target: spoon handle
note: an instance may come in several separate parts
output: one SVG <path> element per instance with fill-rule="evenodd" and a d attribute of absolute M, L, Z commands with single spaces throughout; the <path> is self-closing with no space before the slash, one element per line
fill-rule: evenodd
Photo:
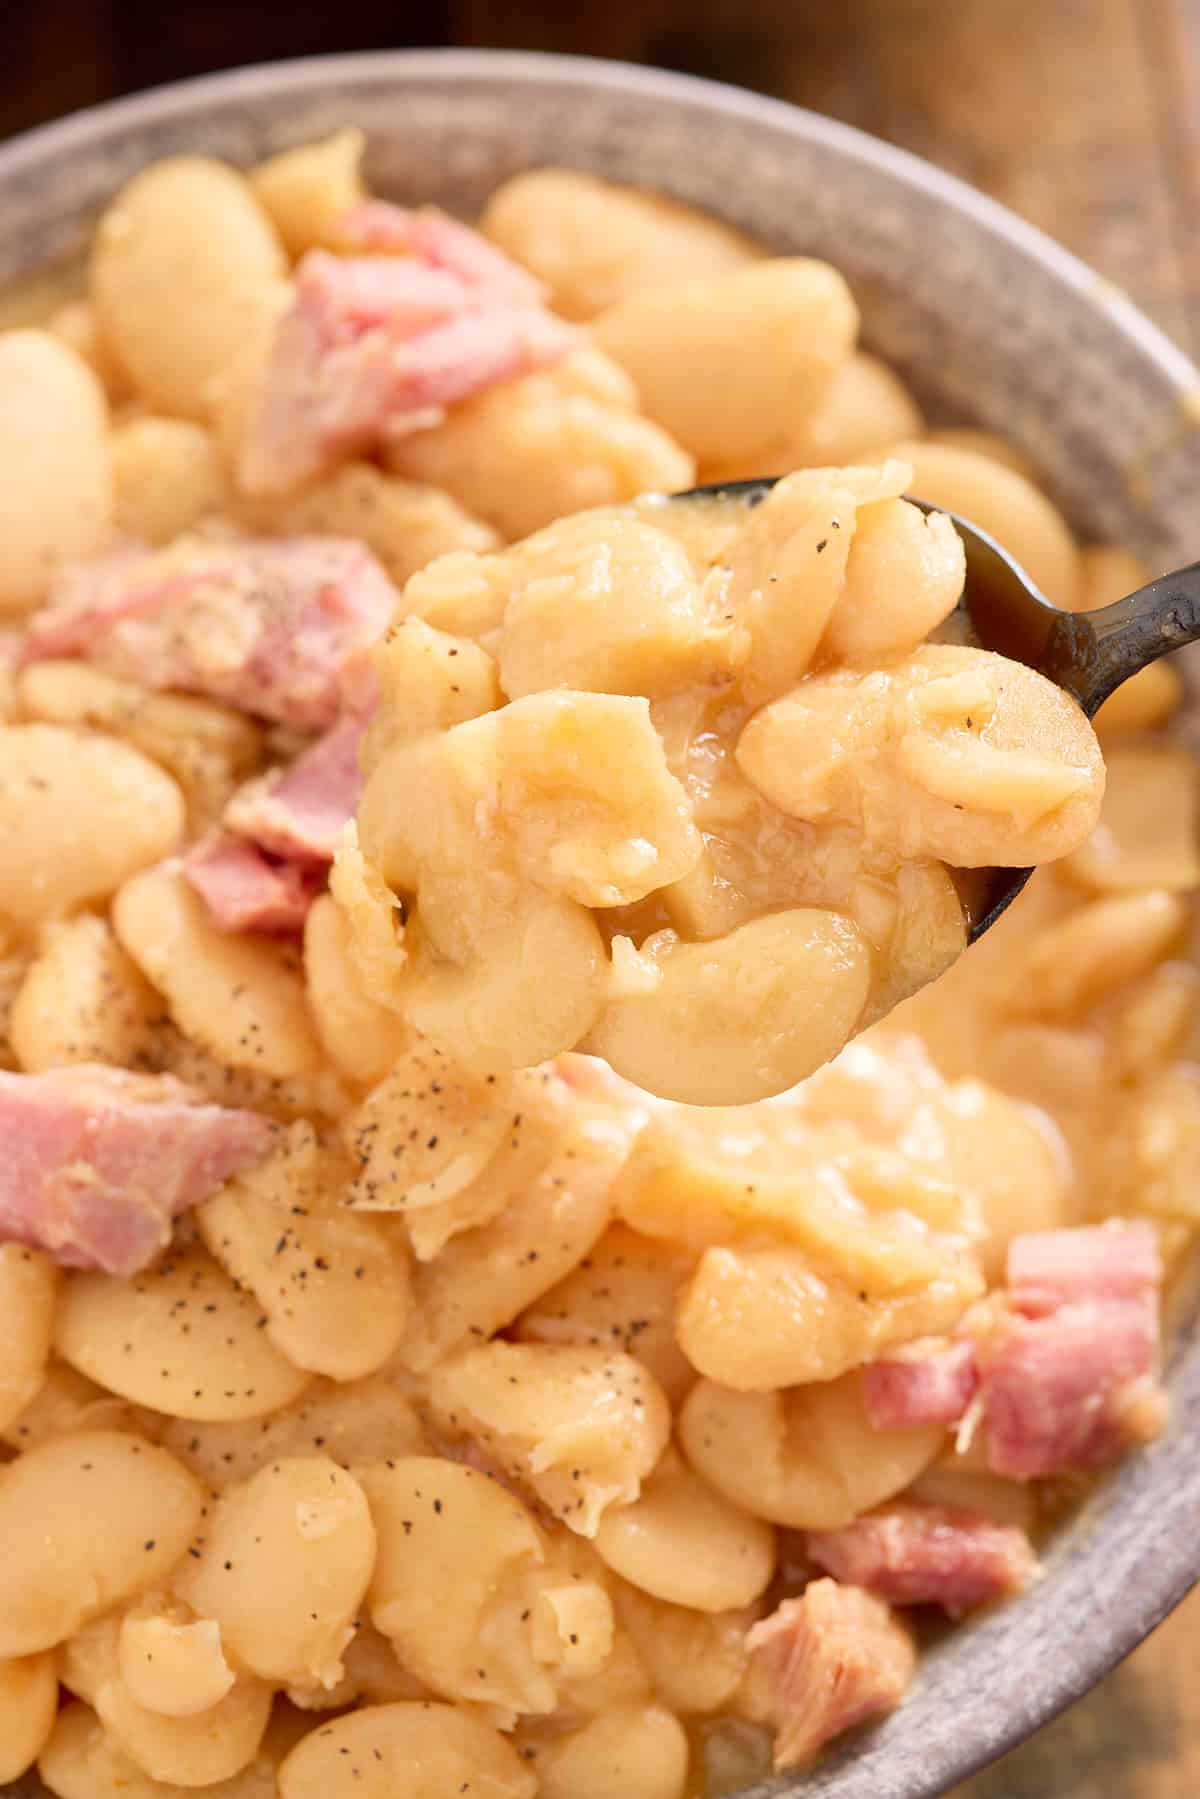
<path fill-rule="evenodd" d="M 1050 659 L 1062 666 L 1061 683 L 1069 688 L 1090 716 L 1123 681 L 1160 657 L 1200 639 L 1200 562 L 1192 564 L 1163 576 L 1108 607 L 1062 620 Z"/>

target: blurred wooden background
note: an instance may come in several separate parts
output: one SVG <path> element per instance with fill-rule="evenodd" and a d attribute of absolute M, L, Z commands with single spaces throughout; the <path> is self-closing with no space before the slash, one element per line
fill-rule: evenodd
<path fill-rule="evenodd" d="M 1200 0 L 409 0 L 295 0 L 277 9 L 224 0 L 172 7 L 156 0 L 12 0 L 3 12 L 0 136 L 111 96 L 171 79 L 246 62 L 327 51 L 457 43 L 615 56 L 728 80 L 834 115 L 905 146 L 969 179 L 1060 239 L 1133 296 L 1181 344 L 1200 356 Z M 954 1799 L 1200 1799 L 1200 1703 L 1193 1674 L 1200 1662 L 1200 1593 L 1100 1689 L 1030 1743 L 963 1788 Z"/>

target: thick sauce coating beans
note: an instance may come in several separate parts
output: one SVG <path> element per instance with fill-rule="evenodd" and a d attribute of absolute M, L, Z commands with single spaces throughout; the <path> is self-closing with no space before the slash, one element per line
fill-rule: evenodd
<path fill-rule="evenodd" d="M 933 856 L 968 868 L 1056 859 L 1085 837 L 1097 820 L 1104 778 L 1099 746 L 1073 700 L 1032 671 L 993 654 L 956 646 L 930 646 L 873 676 L 817 675 L 795 693 L 766 707 L 749 722 L 737 747 L 738 764 L 760 792 L 791 817 L 856 826 L 901 856 Z"/>
<path fill-rule="evenodd" d="M 580 513 L 495 556 L 452 558 L 409 583 L 409 614 L 377 659 L 384 690 L 382 717 L 368 741 L 357 856 L 405 907 L 407 963 L 391 987 L 400 1014 L 465 1066 L 492 1073 L 583 1044 L 645 1090 L 690 1104 L 747 1103 L 790 1088 L 833 1056 L 853 1033 L 942 971 L 964 947 L 963 911 L 945 869 L 1055 859 L 1081 843 L 1097 818 L 1105 778 L 1096 736 L 1076 704 L 1031 669 L 965 646 L 920 644 L 954 609 L 965 577 L 962 545 L 946 517 L 928 518 L 902 499 L 911 471 L 894 461 L 878 469 L 810 470 L 787 477 L 754 511 L 726 501 Z M 494 656 L 458 706 L 433 719 L 413 693 L 435 690 L 455 648 L 464 661 Z M 377 914 L 354 915 L 351 928 L 366 950 Z M 728 279 L 748 282 L 774 266 L 764 262 Z M 468 596 L 457 615 L 447 611 L 447 592 Z"/>
<path fill-rule="evenodd" d="M 1148 572 L 1120 548 L 1079 544 L 1020 448 L 972 427 L 929 430 L 902 378 L 857 342 L 858 306 L 836 268 L 765 248 L 675 200 L 560 168 L 522 170 L 491 195 L 478 227 L 369 193 L 365 132 L 349 127 L 240 171 L 203 155 L 177 155 L 135 174 L 100 216 L 85 282 L 0 332 L 0 613 L 19 623 L 0 657 L 0 1287 L 0 1789 L 31 1775 L 64 1799 L 723 1799 L 788 1764 L 796 1724 L 760 1650 L 795 1628 L 818 1545 L 794 1534 L 848 1530 L 874 1508 L 961 1507 L 968 1525 L 1034 1534 L 1061 1509 L 1063 1484 L 996 1473 L 986 1392 L 894 1422 L 914 1362 L 971 1381 L 1007 1328 L 1006 1276 L 1031 1237 L 1128 1214 L 1149 1220 L 1171 1271 L 1194 1241 L 1200 1129 L 1194 895 L 1200 884 L 1200 774 L 1167 729 L 1183 691 L 1174 666 L 1156 665 L 1111 697 L 1096 722 L 1030 670 L 962 643 L 963 544 L 942 506 L 991 530 L 1059 606 L 1091 610 L 1140 585 Z M 971 869 L 1054 863 L 967 958 Z M 160 1169 L 172 1240 L 143 1267 L 103 1226 L 157 1205 Z M 669 500 L 685 488 L 778 474 L 762 503 Z M 826 1600 L 906 1646 L 881 1600 L 823 1580 Z M 1151 1435 L 1163 1402 L 1151 1372 L 1118 1396 L 1131 1426 Z M 869 1699 L 876 1649 L 845 1639 Z M 827 1695 L 818 1640 L 805 1712 Z"/>

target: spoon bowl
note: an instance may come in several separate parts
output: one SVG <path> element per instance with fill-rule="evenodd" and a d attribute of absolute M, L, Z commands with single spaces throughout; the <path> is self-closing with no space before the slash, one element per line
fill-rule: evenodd
<path fill-rule="evenodd" d="M 1090 719 L 1122 683 L 1161 657 L 1200 639 L 1200 561 L 1168 573 L 1120 600 L 1093 612 L 1068 612 L 1052 606 L 1025 571 L 990 535 L 959 515 L 910 495 L 909 500 L 926 512 L 946 511 L 964 544 L 967 576 L 957 610 L 956 638 L 1028 665 L 1070 694 Z M 999 918 L 1028 882 L 1032 868 L 998 868 L 973 870 L 969 942 L 974 942 Z M 737 501 L 751 508 L 761 503 L 780 477 L 764 477 L 698 487 L 672 496 L 673 503 L 720 499 Z"/>

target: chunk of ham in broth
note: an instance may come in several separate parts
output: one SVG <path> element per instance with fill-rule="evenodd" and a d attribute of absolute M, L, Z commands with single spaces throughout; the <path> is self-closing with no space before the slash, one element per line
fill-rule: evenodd
<path fill-rule="evenodd" d="M 1015 1237 L 1007 1253 L 1010 1313 L 981 1347 L 981 1403 L 989 1464 L 995 1473 L 1018 1479 L 1105 1467 L 1134 1443 L 1157 1436 L 1165 1420 L 1165 1397 L 1156 1377 L 1160 1339 L 1159 1302 L 1162 1271 L 1155 1232 L 1147 1222 L 1114 1221 L 1098 1226 Z"/>
<path fill-rule="evenodd" d="M 974 1337 L 913 1347 L 913 1353 L 868 1365 L 863 1374 L 864 1403 L 875 1428 L 890 1429 L 976 1421 L 984 1427 L 987 1462 L 993 1473 L 1020 1480 L 1098 1469 L 1117 1459 L 1129 1447 L 1156 1437 L 1165 1423 L 1166 1399 L 1159 1381 L 1161 1259 L 1155 1230 L 1145 1221 L 1111 1220 L 1099 1225 L 1018 1235 L 1008 1247 L 1006 1302 Z"/>
<path fill-rule="evenodd" d="M 761 1697 L 762 1710 L 776 1729 L 775 1766 L 780 1771 L 807 1761 L 818 1749 L 844 1731 L 893 1709 L 904 1695 L 916 1665 L 913 1641 L 884 1601 L 862 1589 L 823 1579 L 811 1583 L 800 1597 L 785 1600 L 776 1611 L 749 1631 L 745 1642 L 751 1655 L 751 1678 Z"/>
<path fill-rule="evenodd" d="M 872 1425 L 881 1431 L 935 1424 L 955 1424 L 962 1418 L 980 1383 L 973 1344 L 965 1341 L 913 1345 L 911 1353 L 869 1364 L 863 1371 L 863 1400 Z"/>
<path fill-rule="evenodd" d="M 325 888 L 328 869 L 348 821 L 353 817 L 363 784 L 358 752 L 369 721 L 369 712 L 349 713 L 285 768 L 251 782 L 233 797 L 224 814 L 224 829 L 197 843 L 184 859 L 184 874 L 205 902 L 215 923 L 224 931 L 299 934 L 315 897 Z"/>
<path fill-rule="evenodd" d="M 435 207 L 406 208 L 374 197 L 355 206 L 336 220 L 330 237 L 339 251 L 355 254 L 381 254 L 417 257 L 429 266 L 455 276 L 478 295 L 486 295 L 494 301 L 520 305 L 544 305 L 548 298 L 547 286 L 497 248 L 489 239 Z"/>
<path fill-rule="evenodd" d="M 1156 1233 L 1147 1222 L 1122 1220 L 1103 1225 L 1028 1233 L 1014 1237 L 1007 1255 L 1007 1284 L 1011 1304 L 1025 1316 L 1036 1317 L 1077 1301 L 1114 1301 L 1153 1302 L 1163 1275 Z"/>
<path fill-rule="evenodd" d="M 224 931 L 290 935 L 300 935 L 312 903 L 325 886 L 326 870 L 323 864 L 271 856 L 255 843 L 227 832 L 217 832 L 193 846 L 183 860 L 183 874 L 205 903 L 214 922 Z"/>
<path fill-rule="evenodd" d="M 327 863 L 333 860 L 347 822 L 354 816 L 364 782 L 358 756 L 370 715 L 350 712 L 283 770 L 247 785 L 230 803 L 223 820 L 229 830 L 277 857 Z"/>
<path fill-rule="evenodd" d="M 337 256 L 311 249 L 297 267 L 293 302 L 279 324 L 258 394 L 250 407 L 238 457 L 239 484 L 249 493 L 286 492 L 350 456 L 368 453 L 389 437 L 438 423 L 448 408 L 488 388 L 551 365 L 575 345 L 579 334 L 545 307 L 538 284 L 476 233 L 432 209 L 414 212 L 372 201 L 348 213 L 332 237 L 366 253 Z"/>
<path fill-rule="evenodd" d="M 73 566 L 59 581 L 48 603 L 30 622 L 20 656 L 23 664 L 46 658 L 81 658 L 144 687 L 201 694 L 301 730 L 326 730 L 336 723 L 345 703 L 359 697 L 365 653 L 384 633 L 399 596 L 381 566 L 363 544 L 347 539 L 302 536 L 285 540 L 208 537 L 194 533 L 159 551 L 125 551 Z"/>
<path fill-rule="evenodd" d="M 24 1242 L 44 1250 L 65 1267 L 92 1268 L 126 1278 L 148 1265 L 170 1240 L 172 1219 L 208 1197 L 224 1180 L 266 1156 L 277 1142 L 278 1127 L 259 1114 L 198 1102 L 191 1090 L 169 1076 L 145 1076 L 105 1066 L 84 1064 L 37 1074 L 0 1073 L 0 1241 Z"/>
<path fill-rule="evenodd" d="M 839 1581 L 864 1588 L 897 1605 L 938 1605 L 955 1618 L 985 1603 L 1019 1591 L 1033 1578 L 1037 1564 L 1032 1546 L 1025 1532 L 962 1509 L 897 1501 L 865 1514 L 839 1530 L 805 1533 L 805 1548 L 810 1558 Z"/>

